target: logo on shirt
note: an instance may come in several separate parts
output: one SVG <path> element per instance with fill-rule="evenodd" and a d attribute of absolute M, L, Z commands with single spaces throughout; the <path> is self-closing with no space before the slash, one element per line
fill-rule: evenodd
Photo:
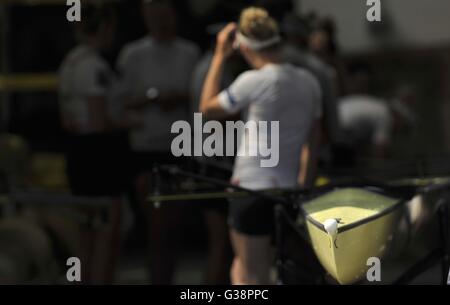
<path fill-rule="evenodd" d="M 171 146 L 172 153 L 175 157 L 190 156 L 222 157 L 223 156 L 252 157 L 259 161 L 260 167 L 268 168 L 277 166 L 279 162 L 279 121 L 248 121 L 244 123 L 243 121 L 227 121 L 224 123 L 217 121 L 211 120 L 204 122 L 201 113 L 195 113 L 194 118 L 193 127 L 189 122 L 180 120 L 173 123 L 171 129 L 171 134 L 178 134 L 173 140 Z"/>

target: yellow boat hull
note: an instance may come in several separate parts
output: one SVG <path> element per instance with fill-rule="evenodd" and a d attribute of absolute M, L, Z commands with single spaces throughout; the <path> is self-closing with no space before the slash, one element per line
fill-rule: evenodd
<path fill-rule="evenodd" d="M 306 226 L 310 237 L 311 243 L 317 257 L 322 265 L 330 275 L 334 277 L 340 284 L 352 284 L 366 277 L 366 273 L 371 265 L 368 266 L 368 259 L 372 257 L 382 258 L 389 246 L 389 242 L 393 240 L 398 221 L 401 215 L 401 211 L 398 204 L 393 204 L 389 207 L 385 204 L 382 210 L 375 212 L 367 207 L 362 208 L 357 204 L 354 203 L 347 205 L 341 203 L 336 206 L 329 205 L 327 209 L 325 206 L 310 208 L 310 210 L 314 210 L 313 217 L 307 214 Z M 339 226 L 337 234 L 331 235 L 324 229 L 323 222 L 325 218 L 332 218 L 331 215 L 336 215 L 336 219 L 342 220 L 343 224 Z M 351 219 L 355 221 L 346 225 L 346 219 Z M 362 219 L 357 219 L 359 215 Z"/>

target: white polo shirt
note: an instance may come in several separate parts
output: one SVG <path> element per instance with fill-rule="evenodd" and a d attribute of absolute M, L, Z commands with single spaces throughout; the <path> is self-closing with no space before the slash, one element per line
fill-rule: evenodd
<path fill-rule="evenodd" d="M 279 163 L 274 167 L 261 167 L 261 160 L 266 159 L 259 154 L 253 157 L 248 154 L 236 158 L 234 168 L 233 177 L 241 186 L 253 189 L 261 189 L 279 187 L 285 188 L 296 186 L 299 172 L 299 162 L 301 150 L 307 139 L 315 120 L 320 118 L 322 114 L 321 97 L 320 87 L 316 79 L 307 71 L 301 68 L 297 68 L 289 64 L 269 64 L 258 70 L 252 70 L 241 74 L 229 88 L 220 93 L 219 102 L 227 112 L 234 113 L 246 108 L 245 122 L 253 121 L 255 122 L 266 121 L 269 126 L 271 121 L 279 121 Z M 248 143 L 244 143 L 244 136 L 239 140 L 238 149 L 242 154 L 247 147 L 247 152 L 258 149 L 258 139 L 267 142 L 269 147 L 272 140 L 270 130 L 258 129 L 258 136 L 249 139 Z"/>
<path fill-rule="evenodd" d="M 372 134 L 371 142 L 374 144 L 384 144 L 390 140 L 392 128 L 392 119 L 389 107 L 383 100 L 367 95 L 353 95 L 342 98 L 339 102 L 338 109 L 340 124 L 344 130 L 352 132 L 357 138 L 359 133 L 363 137 L 368 130 Z"/>
<path fill-rule="evenodd" d="M 176 92 L 189 96 L 189 92 L 191 77 L 200 53 L 198 48 L 192 43 L 186 40 L 178 38 L 167 44 L 162 44 L 149 37 L 145 37 L 124 47 L 119 57 L 117 66 L 122 76 L 123 90 L 130 96 L 143 98 L 149 88 L 155 88 L 160 92 Z M 134 128 L 131 132 L 131 147 L 134 151 L 155 152 L 165 152 L 170 151 L 171 140 L 173 136 L 170 131 L 172 123 L 178 120 L 188 120 L 189 99 L 186 99 L 186 109 L 180 107 L 172 111 L 164 111 L 157 105 L 148 105 L 138 113 L 142 122 L 142 126 Z"/>
<path fill-rule="evenodd" d="M 70 126 L 75 127 L 78 133 L 83 134 L 98 132 L 90 124 L 88 101 L 89 97 L 105 97 L 107 101 L 108 112 L 112 112 L 114 108 L 108 96 L 116 81 L 115 76 L 108 64 L 94 49 L 86 45 L 80 45 L 75 48 L 65 57 L 59 71 L 59 81 L 58 85 L 60 109 L 63 123 Z"/>

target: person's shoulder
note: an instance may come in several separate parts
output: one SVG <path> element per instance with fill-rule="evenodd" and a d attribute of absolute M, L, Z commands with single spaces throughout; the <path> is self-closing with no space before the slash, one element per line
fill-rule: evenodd
<path fill-rule="evenodd" d="M 200 54 L 200 48 L 193 42 L 184 38 L 178 37 L 177 37 L 175 41 L 175 43 L 176 47 L 180 49 L 184 52 L 186 52 L 190 54 L 194 54 L 196 55 Z"/>
<path fill-rule="evenodd" d="M 137 40 L 128 43 L 122 48 L 121 55 L 126 57 L 135 55 L 146 51 L 151 46 L 151 42 L 149 38 L 148 37 L 144 37 Z"/>
<path fill-rule="evenodd" d="M 259 83 L 265 79 L 267 79 L 270 74 L 265 70 L 263 69 L 252 69 L 243 72 L 238 76 L 237 80 L 243 82 L 250 82 Z"/>
<path fill-rule="evenodd" d="M 83 46 L 78 46 L 68 53 L 63 62 L 61 66 L 61 70 L 71 67 L 74 71 L 89 71 L 97 69 L 108 69 L 108 64 L 104 58 L 99 54 L 93 50 L 90 49 Z"/>
<path fill-rule="evenodd" d="M 247 88 L 255 93 L 258 92 L 263 91 L 269 88 L 269 84 L 272 83 L 275 76 L 268 73 L 262 69 L 253 69 L 241 73 L 235 80 L 232 84 L 236 87 L 243 88 Z"/>
<path fill-rule="evenodd" d="M 62 64 L 66 64 L 69 63 L 74 60 L 74 58 L 80 51 L 80 47 L 78 46 L 69 51 L 64 57 L 62 61 Z"/>
<path fill-rule="evenodd" d="M 295 67 L 291 66 L 296 72 L 298 76 L 301 80 L 310 84 L 314 86 L 316 86 L 320 87 L 320 85 L 316 75 L 313 74 L 313 72 L 306 68 L 302 67 Z"/>
<path fill-rule="evenodd" d="M 88 54 L 87 54 L 86 50 L 83 46 L 79 45 L 72 49 L 66 54 L 61 63 L 61 67 L 73 66 L 77 64 L 81 61 L 85 59 Z"/>

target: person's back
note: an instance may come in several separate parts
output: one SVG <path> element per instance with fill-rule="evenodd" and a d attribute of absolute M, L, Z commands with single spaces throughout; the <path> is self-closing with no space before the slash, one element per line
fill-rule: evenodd
<path fill-rule="evenodd" d="M 218 34 L 215 54 L 203 88 L 200 106 L 200 111 L 210 119 L 220 119 L 247 109 L 246 123 L 241 122 L 237 132 L 241 138 L 234 170 L 233 183 L 252 189 L 263 189 L 281 187 L 292 187 L 297 185 L 297 177 L 301 178 L 302 185 L 309 186 L 313 181 L 315 174 L 320 114 L 321 116 L 320 88 L 316 80 L 304 70 L 297 69 L 287 64 L 282 64 L 279 52 L 281 40 L 278 23 L 263 9 L 251 7 L 242 11 L 238 24 L 230 23 Z M 274 228 L 274 206 L 275 202 L 257 196 L 230 200 L 228 221 L 235 255 L 231 272 L 232 284 L 270 284 L 271 248 L 270 238 Z M 254 70 L 244 73 L 227 89 L 220 91 L 220 81 L 227 58 L 237 49 Z M 299 175 L 300 152 L 303 166 Z"/>
<path fill-rule="evenodd" d="M 340 100 L 338 108 L 340 124 L 348 136 L 356 143 L 360 143 L 367 142 L 367 144 L 380 145 L 384 145 L 389 141 L 392 126 L 392 120 L 389 108 L 383 100 L 367 95 L 352 95 L 343 98 Z"/>
<path fill-rule="evenodd" d="M 267 158 L 260 155 L 253 157 L 245 153 L 245 144 L 242 137 L 235 166 L 234 179 L 239 180 L 242 186 L 256 188 L 285 187 L 294 187 L 297 183 L 299 164 L 299 156 L 303 145 L 306 141 L 314 120 L 319 117 L 321 112 L 320 97 L 320 88 L 314 77 L 304 69 L 294 67 L 288 64 L 268 65 L 259 70 L 255 70 L 244 73 L 240 78 L 249 83 L 253 91 L 247 114 L 246 121 L 259 122 L 267 122 L 269 128 L 272 122 L 279 122 L 279 134 L 273 134 L 270 129 L 258 128 L 258 138 L 250 138 L 249 151 L 260 151 L 261 145 L 275 144 L 278 140 L 279 151 L 274 151 L 274 147 L 271 147 L 273 153 L 279 153 L 278 156 L 271 156 L 272 162 L 266 162 L 273 166 L 262 167 L 260 162 Z M 229 91 L 233 92 L 233 86 Z"/>

